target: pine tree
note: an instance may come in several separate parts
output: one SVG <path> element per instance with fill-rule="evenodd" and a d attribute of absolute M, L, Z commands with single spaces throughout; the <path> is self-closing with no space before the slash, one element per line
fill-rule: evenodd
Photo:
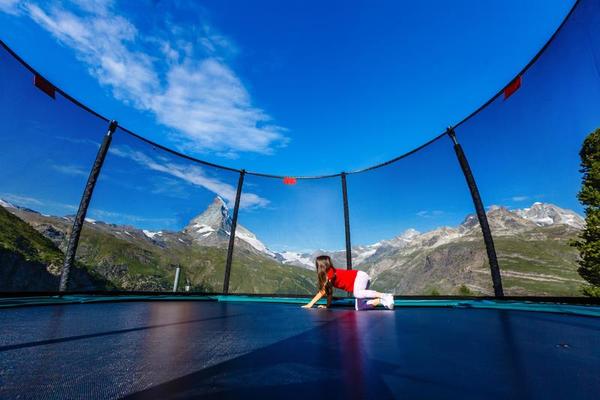
<path fill-rule="evenodd" d="M 594 131 L 586 138 L 580 151 L 582 180 L 582 186 L 578 196 L 579 201 L 585 206 L 586 226 L 574 245 L 579 250 L 580 256 L 578 272 L 589 285 L 584 286 L 583 293 L 588 296 L 600 297 L 600 128 Z"/>

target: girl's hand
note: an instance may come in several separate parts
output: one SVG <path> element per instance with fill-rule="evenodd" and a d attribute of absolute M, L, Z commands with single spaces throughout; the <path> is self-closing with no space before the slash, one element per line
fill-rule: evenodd
<path fill-rule="evenodd" d="M 312 307 L 308 304 L 304 305 L 303 304 L 302 308 L 310 308 Z"/>

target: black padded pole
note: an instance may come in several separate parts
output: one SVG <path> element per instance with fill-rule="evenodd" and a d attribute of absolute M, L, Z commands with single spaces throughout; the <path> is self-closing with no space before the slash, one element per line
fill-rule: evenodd
<path fill-rule="evenodd" d="M 345 229 L 346 251 L 346 265 L 348 270 L 352 270 L 351 240 L 350 225 L 349 210 L 347 190 L 346 173 L 342 171 L 341 175 L 343 202 L 344 215 Z"/>
<path fill-rule="evenodd" d="M 223 287 L 223 293 L 227 295 L 229 288 L 230 274 L 231 270 L 235 240 L 235 235 L 237 226 L 237 222 L 241 196 L 245 173 L 245 170 L 241 170 L 238 182 L 234 208 L 232 219 L 231 229 L 228 247 L 227 257 L 226 264 Z"/>
<path fill-rule="evenodd" d="M 495 295 L 497 297 L 504 297 L 500 271 L 492 235 L 491 232 L 485 210 L 476 182 L 469 164 L 461 145 L 458 143 L 455 132 L 452 128 L 448 128 L 447 133 L 453 142 L 455 152 L 469 188 L 479 222 L 482 231 L 487 253 Z"/>
<path fill-rule="evenodd" d="M 74 220 L 69 240 L 60 281 L 59 291 L 63 292 L 67 290 L 68 286 L 70 270 L 73 265 L 80 237 L 81 232 L 96 183 L 112 140 L 112 136 L 118 125 L 117 121 L 112 120 L 109 124 L 108 130 L 99 149 L 95 160 L 89 175 L 79 206 L 78 211 Z"/>

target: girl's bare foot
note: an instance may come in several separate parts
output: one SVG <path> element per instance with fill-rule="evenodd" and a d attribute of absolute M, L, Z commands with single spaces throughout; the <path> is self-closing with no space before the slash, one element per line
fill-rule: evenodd
<path fill-rule="evenodd" d="M 381 304 L 381 300 L 379 298 L 375 298 L 377 299 L 370 300 L 366 303 L 373 306 L 374 307 L 379 306 L 377 305 Z"/>

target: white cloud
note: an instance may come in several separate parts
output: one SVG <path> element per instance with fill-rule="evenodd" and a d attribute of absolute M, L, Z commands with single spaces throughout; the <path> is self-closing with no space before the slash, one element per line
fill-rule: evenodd
<path fill-rule="evenodd" d="M 431 218 L 445 214 L 444 213 L 444 211 L 438 210 L 434 210 L 430 211 L 426 210 L 424 210 L 417 212 L 416 215 L 423 218 Z"/>
<path fill-rule="evenodd" d="M 151 193 L 160 195 L 164 195 L 175 198 L 184 199 L 190 199 L 189 192 L 183 185 L 181 185 L 179 180 L 174 179 L 167 177 L 156 177 L 153 181 L 153 186 L 151 190 Z M 146 190 L 146 188 L 142 188 L 141 190 Z"/>
<path fill-rule="evenodd" d="M 235 186 L 210 176 L 198 165 L 186 165 L 177 163 L 167 160 L 157 160 L 140 151 L 136 151 L 125 146 L 113 147 L 108 151 L 113 155 L 130 159 L 151 170 L 161 172 L 184 181 L 195 186 L 201 187 L 220 196 L 228 202 L 231 207 L 235 199 L 236 191 Z M 270 204 L 268 200 L 253 193 L 244 192 L 240 200 L 240 207 L 245 208 L 264 207 Z"/>
<path fill-rule="evenodd" d="M 77 206 L 49 200 L 37 198 L 20 194 L 10 193 L 0 193 L 0 198 L 5 200 L 17 206 L 30 208 L 39 211 L 45 211 L 49 209 L 57 211 L 58 210 L 66 212 L 72 212 L 77 210 Z"/>
<path fill-rule="evenodd" d="M 531 197 L 523 195 L 518 195 L 520 196 L 515 196 L 511 197 L 511 200 L 517 202 L 522 202 L 527 200 Z"/>
<path fill-rule="evenodd" d="M 283 128 L 270 124 L 270 117 L 261 110 L 251 107 L 249 95 L 235 74 L 223 63 L 213 58 L 209 58 L 198 62 L 190 62 L 172 67 L 167 75 L 167 89 L 164 94 L 154 97 L 152 107 L 161 123 L 187 133 L 185 137 L 175 136 L 175 140 L 179 139 L 180 148 L 186 151 L 199 152 L 206 148 L 227 150 L 229 148 L 239 151 L 255 151 L 265 153 L 272 153 L 272 143 L 281 142 Z"/>
<path fill-rule="evenodd" d="M 78 176 L 88 176 L 90 171 L 86 171 L 83 167 L 74 165 L 52 165 L 51 167 L 55 170 L 59 172 L 67 175 Z"/>
<path fill-rule="evenodd" d="M 269 154 L 277 147 L 286 145 L 285 129 L 275 124 L 267 113 L 253 105 L 250 95 L 237 75 L 226 63 L 221 53 L 232 54 L 234 47 L 224 36 L 218 34 L 206 23 L 199 32 L 191 26 L 188 33 L 185 26 L 168 23 L 143 34 L 126 18 L 117 14 L 112 1 L 73 0 L 65 2 L 52 1 L 41 5 L 26 2 L 1 0 L 0 10 L 15 13 L 19 10 L 53 35 L 58 41 L 74 50 L 77 57 L 86 64 L 90 73 L 100 84 L 109 88 L 117 99 L 142 111 L 152 113 L 157 122 L 169 128 L 169 137 L 182 151 L 191 152 L 213 151 L 233 158 L 237 152 L 254 152 Z"/>
<path fill-rule="evenodd" d="M 0 11 L 13 15 L 17 15 L 20 11 L 19 6 L 20 0 L 0 0 Z"/>
<path fill-rule="evenodd" d="M 18 206 L 32 207 L 33 206 L 40 206 L 44 204 L 43 202 L 35 198 L 11 193 L 2 193 L 0 196 L 5 200 Z"/>
<path fill-rule="evenodd" d="M 172 227 L 176 225 L 177 221 L 173 218 L 157 218 L 145 217 L 124 213 L 105 210 L 101 209 L 91 208 L 87 214 L 94 219 L 106 221 L 112 221 L 117 224 L 122 225 L 137 225 L 141 223 L 144 224 L 155 224 L 166 227 Z"/>
<path fill-rule="evenodd" d="M 69 143 L 78 144 L 84 144 L 93 146 L 97 148 L 101 147 L 100 146 L 100 143 L 89 139 L 83 139 L 75 137 L 57 136 L 54 138 L 65 141 Z"/>

